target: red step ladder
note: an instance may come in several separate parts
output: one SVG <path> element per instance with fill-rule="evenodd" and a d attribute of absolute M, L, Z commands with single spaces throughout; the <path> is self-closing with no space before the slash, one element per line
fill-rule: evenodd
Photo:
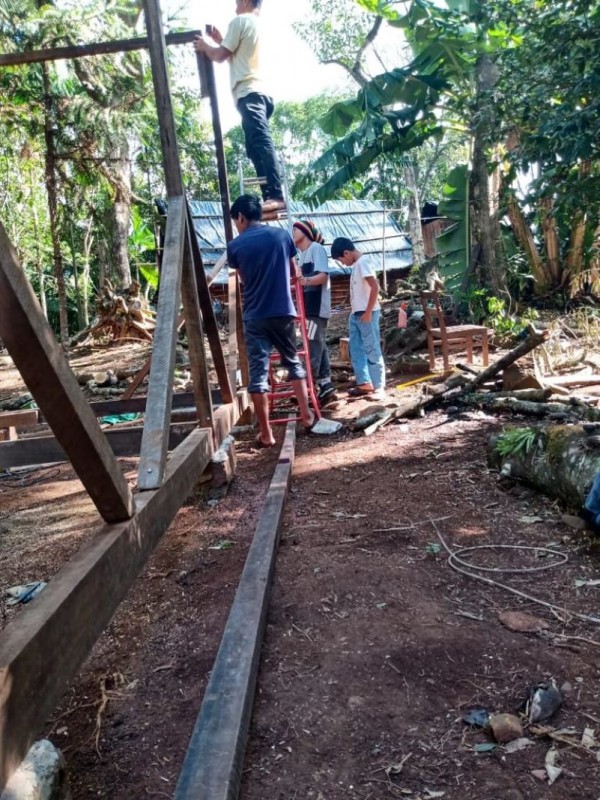
<path fill-rule="evenodd" d="M 297 312 L 296 323 L 301 343 L 297 353 L 305 369 L 309 401 L 318 420 L 322 417 L 313 378 L 310 357 L 310 351 L 307 331 L 303 292 L 298 278 L 294 276 L 291 280 L 291 291 Z M 297 413 L 293 416 L 278 416 L 280 412 L 288 413 L 290 405 L 289 399 L 295 396 L 291 384 L 287 381 L 278 381 L 276 374 L 277 366 L 280 365 L 280 357 L 277 352 L 270 355 L 269 376 L 270 390 L 268 394 L 269 404 L 269 414 L 271 424 L 284 424 L 295 421 L 301 421 Z"/>

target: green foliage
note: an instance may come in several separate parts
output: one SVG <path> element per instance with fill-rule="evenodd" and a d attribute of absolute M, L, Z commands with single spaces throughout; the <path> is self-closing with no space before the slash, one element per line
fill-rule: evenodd
<path fill-rule="evenodd" d="M 508 428 L 499 435 L 495 445 L 495 449 L 500 455 L 504 457 L 513 455 L 525 457 L 530 453 L 537 442 L 539 431 L 534 428 Z"/>
<path fill-rule="evenodd" d="M 456 166 L 448 176 L 447 181 L 442 190 L 443 198 L 438 207 L 439 216 L 447 217 L 451 224 L 437 239 L 438 254 L 438 262 L 441 274 L 445 281 L 446 286 L 451 292 L 459 288 L 463 276 L 468 267 L 470 256 L 469 184 L 469 170 L 467 164 Z"/>

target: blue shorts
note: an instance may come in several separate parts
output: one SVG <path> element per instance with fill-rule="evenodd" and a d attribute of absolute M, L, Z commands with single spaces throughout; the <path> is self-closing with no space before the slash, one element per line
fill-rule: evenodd
<path fill-rule="evenodd" d="M 290 316 L 244 321 L 244 329 L 249 365 L 250 379 L 248 389 L 250 393 L 265 393 L 270 390 L 269 379 L 269 358 L 273 348 L 280 354 L 282 366 L 288 369 L 288 381 L 304 379 L 306 374 L 297 354 L 295 328 L 295 318 Z"/>

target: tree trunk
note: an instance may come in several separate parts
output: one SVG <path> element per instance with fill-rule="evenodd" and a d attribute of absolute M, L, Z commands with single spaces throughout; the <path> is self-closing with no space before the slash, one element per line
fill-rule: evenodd
<path fill-rule="evenodd" d="M 600 470 L 600 448 L 589 446 L 593 438 L 585 434 L 581 426 L 551 426 L 529 429 L 537 432 L 533 446 L 526 454 L 522 452 L 502 456 L 497 452 L 498 436 L 492 437 L 490 444 L 489 466 L 499 469 L 503 474 L 522 481 L 551 497 L 560 499 L 567 507 L 576 511 L 580 511 L 596 475 Z"/>
<path fill-rule="evenodd" d="M 471 196 L 473 200 L 472 215 L 472 239 L 481 246 L 480 260 L 482 267 L 482 283 L 497 292 L 504 290 L 504 274 L 500 244 L 501 240 L 498 213 L 493 211 L 498 207 L 497 199 L 492 198 L 491 183 L 488 171 L 488 151 L 491 145 L 494 127 L 494 117 L 492 93 L 497 80 L 497 70 L 488 54 L 481 54 L 477 60 L 476 71 L 477 98 L 475 116 L 473 154 L 472 189 Z"/>
<path fill-rule="evenodd" d="M 115 198 L 109 214 L 111 235 L 110 248 L 111 263 L 117 285 L 124 287 L 130 286 L 132 281 L 128 253 L 128 244 L 130 221 L 131 194 L 130 175 L 131 167 L 127 140 L 123 140 L 117 146 L 109 159 L 110 167 L 110 172 L 115 190 Z"/>
<path fill-rule="evenodd" d="M 546 292 L 551 283 L 551 276 L 546 272 L 545 265 L 539 253 L 531 230 L 523 214 L 516 198 L 512 191 L 508 198 L 507 212 L 512 226 L 515 237 L 518 243 L 524 251 L 535 281 L 535 290 L 537 294 L 542 294 Z"/>
<path fill-rule="evenodd" d="M 561 285 L 560 245 L 555 218 L 553 212 L 553 199 L 549 197 L 541 199 L 540 206 L 540 211 L 544 242 L 547 260 L 547 268 L 552 280 L 552 289 Z"/>
<path fill-rule="evenodd" d="M 413 254 L 413 265 L 418 271 L 425 262 L 425 253 L 422 229 L 420 208 L 421 208 L 418 185 L 414 168 L 412 164 L 407 163 L 404 168 L 404 177 L 408 194 L 408 207 L 409 231 L 411 239 Z"/>
<path fill-rule="evenodd" d="M 45 157 L 45 179 L 48 201 L 50 228 L 53 252 L 53 264 L 56 281 L 59 306 L 60 334 L 60 340 L 64 350 L 68 349 L 69 336 L 68 325 L 67 296 L 59 234 L 56 169 L 56 153 L 54 135 L 54 119 L 53 98 L 51 92 L 50 75 L 48 66 L 45 62 L 42 66 L 44 93 L 44 121 L 46 152 Z"/>
<path fill-rule="evenodd" d="M 578 283 L 577 278 L 583 270 L 583 259 L 584 245 L 587 223 L 587 214 L 581 211 L 574 215 L 571 230 L 570 243 L 566 261 L 571 294 L 574 294 L 578 288 Z M 580 177 L 583 181 L 591 173 L 591 161 L 586 161 L 581 164 L 579 169 Z"/>

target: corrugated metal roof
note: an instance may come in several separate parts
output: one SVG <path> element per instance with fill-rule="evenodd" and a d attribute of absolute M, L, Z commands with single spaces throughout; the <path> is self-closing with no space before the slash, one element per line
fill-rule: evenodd
<path fill-rule="evenodd" d="M 368 256 L 377 273 L 383 270 L 383 239 L 385 235 L 385 272 L 408 267 L 412 264 L 412 248 L 408 238 L 391 215 L 385 213 L 385 232 L 383 206 L 381 202 L 354 200 L 333 200 L 313 210 L 306 204 L 291 201 L 291 219 L 309 219 L 314 221 L 324 237 L 327 251 L 336 237 L 343 236 L 351 239 L 364 254 Z M 190 201 L 195 230 L 201 247 L 205 265 L 209 270 L 225 252 L 225 237 L 221 202 L 205 201 Z M 330 258 L 331 275 L 350 273 L 350 269 L 342 267 Z M 226 272 L 222 270 L 216 281 L 221 283 L 226 281 Z M 274 221 L 266 224 L 287 227 L 287 221 Z"/>

